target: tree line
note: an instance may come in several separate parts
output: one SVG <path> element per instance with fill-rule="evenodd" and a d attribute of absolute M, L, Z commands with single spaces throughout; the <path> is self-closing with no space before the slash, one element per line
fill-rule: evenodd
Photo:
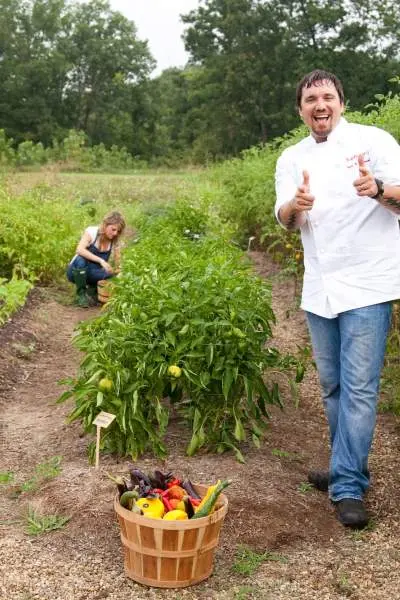
<path fill-rule="evenodd" d="M 166 69 L 158 77 L 150 78 L 155 63 L 146 41 L 138 39 L 136 24 L 112 9 L 106 0 L 73 1 L 65 0 L 0 0 L 0 126 L 15 145 L 25 141 L 41 142 L 46 148 L 67 137 L 70 129 L 84 132 L 88 144 L 123 147 L 135 158 L 154 164 L 175 164 L 183 161 L 204 162 L 237 155 L 241 150 L 270 140 L 292 129 L 299 121 L 294 109 L 294 91 L 297 80 L 306 72 L 318 67 L 334 71 L 344 82 L 347 99 L 352 110 L 360 110 L 373 101 L 376 94 L 387 94 L 390 90 L 390 79 L 400 74 L 400 6 L 396 0 L 220 0 L 199 0 L 199 7 L 181 16 L 185 25 L 184 42 L 190 58 L 186 67 Z"/>

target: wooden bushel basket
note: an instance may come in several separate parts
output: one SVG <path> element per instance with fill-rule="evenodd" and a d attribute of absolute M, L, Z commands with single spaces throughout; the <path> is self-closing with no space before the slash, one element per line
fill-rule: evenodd
<path fill-rule="evenodd" d="M 114 505 L 119 522 L 124 553 L 124 565 L 126 575 L 137 582 L 149 586 L 168 588 L 180 588 L 196 584 L 208 578 L 212 574 L 215 549 L 218 544 L 221 526 L 228 509 L 228 500 L 224 494 L 220 494 L 215 511 L 207 517 L 191 520 L 173 521 L 147 518 L 132 512 L 121 506 L 117 495 Z M 202 497 L 206 494 L 207 486 L 195 485 L 195 489 Z"/>
<path fill-rule="evenodd" d="M 106 279 L 104 280 L 99 280 L 97 284 L 97 290 L 98 300 L 103 304 L 107 303 L 110 298 L 111 294 L 110 285 L 110 280 Z"/>

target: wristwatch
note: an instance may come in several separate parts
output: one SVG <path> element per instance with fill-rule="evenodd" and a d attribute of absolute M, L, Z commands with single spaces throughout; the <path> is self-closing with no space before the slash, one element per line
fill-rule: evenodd
<path fill-rule="evenodd" d="M 375 178 L 375 182 L 377 186 L 377 192 L 373 197 L 372 195 L 372 199 L 377 199 L 382 196 L 383 196 L 384 190 L 384 184 L 382 180 Z"/>

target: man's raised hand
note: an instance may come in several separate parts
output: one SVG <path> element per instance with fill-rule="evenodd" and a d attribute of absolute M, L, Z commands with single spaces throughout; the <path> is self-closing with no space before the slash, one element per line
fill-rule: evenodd
<path fill-rule="evenodd" d="M 308 171 L 304 170 L 303 173 L 303 180 L 302 184 L 298 187 L 293 201 L 293 209 L 298 212 L 307 210 L 311 210 L 313 206 L 315 198 L 310 192 L 310 177 Z"/>
<path fill-rule="evenodd" d="M 359 178 L 355 180 L 353 184 L 359 196 L 366 196 L 371 197 L 375 196 L 378 192 L 377 184 L 373 175 L 369 170 L 365 163 L 365 160 L 363 154 L 358 155 L 359 174 Z"/>

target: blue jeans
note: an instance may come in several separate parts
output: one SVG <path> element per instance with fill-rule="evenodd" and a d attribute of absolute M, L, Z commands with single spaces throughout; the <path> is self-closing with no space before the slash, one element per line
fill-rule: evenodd
<path fill-rule="evenodd" d="M 112 277 L 112 274 L 107 271 L 98 264 L 87 260 L 81 256 L 77 256 L 68 266 L 66 274 L 69 281 L 74 283 L 73 274 L 73 269 L 86 269 L 87 275 L 87 283 L 90 285 L 97 285 L 98 281 Z"/>
<path fill-rule="evenodd" d="M 379 388 L 380 375 L 384 359 L 387 335 L 389 330 L 392 304 L 388 302 L 342 312 L 336 318 L 328 319 L 306 312 L 307 320 L 312 342 L 314 358 L 318 369 L 322 391 L 322 397 L 330 431 L 331 449 L 329 494 L 332 501 L 336 502 L 345 498 L 361 499 L 369 485 L 368 457 L 372 442 L 376 419 L 376 410 Z"/>

